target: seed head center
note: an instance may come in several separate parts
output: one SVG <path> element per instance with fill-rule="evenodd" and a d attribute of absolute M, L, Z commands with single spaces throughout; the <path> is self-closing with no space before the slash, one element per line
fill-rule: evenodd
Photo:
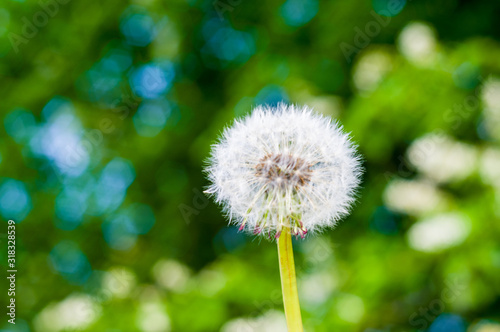
<path fill-rule="evenodd" d="M 268 154 L 262 158 L 256 167 L 256 175 L 265 181 L 268 185 L 282 189 L 296 189 L 307 184 L 310 180 L 312 172 L 311 166 L 302 159 L 289 154 Z"/>

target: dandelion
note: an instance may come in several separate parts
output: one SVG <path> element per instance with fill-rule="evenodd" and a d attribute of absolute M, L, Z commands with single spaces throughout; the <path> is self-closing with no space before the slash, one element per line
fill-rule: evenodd
<path fill-rule="evenodd" d="M 359 157 L 348 135 L 343 132 L 341 127 L 329 118 L 314 113 L 310 108 L 280 104 L 276 107 L 259 106 L 249 115 L 225 130 L 220 140 L 213 147 L 207 172 L 211 184 L 206 193 L 213 195 L 217 203 L 221 204 L 231 223 L 238 225 L 240 230 L 271 239 L 278 239 L 278 249 L 287 323 L 290 331 L 302 331 L 299 308 L 291 243 L 291 236 L 303 239 L 308 234 L 318 232 L 328 227 L 333 227 L 343 217 L 347 215 L 355 197 L 355 193 L 360 181 L 361 170 Z"/>
<path fill-rule="evenodd" d="M 281 104 L 276 108 L 258 107 L 247 117 L 225 130 L 220 140 L 213 148 L 209 166 L 207 171 L 212 184 L 206 192 L 214 194 L 217 202 L 222 204 L 232 222 L 253 233 L 269 237 L 278 237 L 283 228 L 289 228 L 293 235 L 303 238 L 306 234 L 319 231 L 326 227 L 332 227 L 347 213 L 354 199 L 355 190 L 359 183 L 360 163 L 350 139 L 337 124 L 332 122 L 329 118 L 315 114 L 307 107 L 302 108 Z"/>

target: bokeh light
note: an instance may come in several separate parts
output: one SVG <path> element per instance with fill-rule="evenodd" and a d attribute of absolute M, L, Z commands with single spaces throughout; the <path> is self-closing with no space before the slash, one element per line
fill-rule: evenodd
<path fill-rule="evenodd" d="M 136 175 L 135 170 L 131 162 L 122 158 L 117 157 L 110 161 L 102 170 L 95 186 L 93 194 L 91 198 L 93 203 L 90 212 L 93 215 L 99 215 L 115 211 L 122 203 L 125 198 L 127 189 L 132 183 L 134 180 Z"/>
<path fill-rule="evenodd" d="M 137 234 L 132 218 L 124 214 L 119 214 L 112 217 L 103 222 L 102 227 L 104 238 L 110 247 L 116 250 L 128 250 L 132 248 L 135 244 L 137 240 Z"/>
<path fill-rule="evenodd" d="M 471 230 L 470 221 L 465 217 L 459 214 L 453 214 L 449 213 L 434 216 L 424 220 L 422 220 L 413 225 L 408 232 L 408 240 L 411 247 L 419 251 L 430 252 L 440 251 L 460 244 L 467 238 Z"/>
<path fill-rule="evenodd" d="M 123 47 L 111 49 L 102 59 L 92 66 L 80 79 L 77 83 L 77 87 L 81 92 L 89 101 L 106 105 L 114 106 L 117 102 L 123 98 L 124 91 L 123 76 L 127 70 L 132 66 L 132 57 L 130 51 Z"/>
<path fill-rule="evenodd" d="M 22 182 L 12 179 L 5 178 L 0 180 L 0 213 L 4 219 L 12 219 L 19 223 L 24 220 L 30 212 L 32 208 L 31 198 L 26 187 Z"/>
<path fill-rule="evenodd" d="M 170 62 L 164 61 L 159 63 L 153 63 L 144 65 L 137 68 L 132 72 L 130 79 L 130 84 L 132 89 L 137 96 L 148 99 L 152 99 L 157 98 L 166 93 L 170 89 L 175 73 L 173 65 Z"/>
<path fill-rule="evenodd" d="M 406 0 L 372 0 L 372 4 L 373 8 L 377 14 L 388 17 L 392 17 L 398 15 L 404 8 L 406 4 Z"/>
<path fill-rule="evenodd" d="M 138 134 L 145 137 L 153 137 L 159 134 L 166 125 L 171 115 L 171 107 L 168 101 L 161 99 L 146 101 L 142 102 L 133 118 L 134 125 Z"/>
<path fill-rule="evenodd" d="M 92 271 L 91 266 L 85 254 L 81 251 L 76 243 L 68 240 L 58 243 L 51 251 L 49 257 L 49 261 L 54 270 L 69 282 L 73 284 L 83 284 L 90 276 Z"/>
<path fill-rule="evenodd" d="M 110 247 L 117 250 L 130 250 L 135 244 L 139 234 L 145 234 L 149 232 L 155 223 L 156 219 L 152 210 L 149 206 L 142 204 L 136 203 L 125 209 L 123 209 L 106 219 L 102 226 L 104 238 Z"/>
<path fill-rule="evenodd" d="M 206 65 L 213 68 L 225 68 L 233 64 L 241 64 L 246 62 L 255 52 L 255 44 L 254 37 L 249 33 L 243 31 L 239 31 L 234 29 L 224 22 L 221 22 L 218 18 L 214 18 L 207 21 L 203 27 L 203 34 L 206 42 L 200 50 Z"/>
<path fill-rule="evenodd" d="M 466 332 L 466 326 L 464 321 L 461 317 L 457 315 L 447 314 L 442 314 L 433 322 L 428 331 L 431 332 Z"/>
<path fill-rule="evenodd" d="M 257 104 L 266 104 L 271 106 L 275 106 L 280 103 L 286 103 L 290 100 L 283 88 L 274 85 L 270 85 L 265 87 L 259 92 L 255 98 L 254 103 Z"/>
<path fill-rule="evenodd" d="M 86 211 L 88 207 L 87 200 L 89 196 L 88 192 L 76 190 L 73 188 L 67 188 L 58 195 L 55 201 L 55 213 L 57 218 L 55 222 L 58 228 L 65 230 L 72 230 L 79 226 L 82 222 Z"/>
<path fill-rule="evenodd" d="M 317 0 L 288 0 L 281 6 L 281 14 L 284 19 L 286 24 L 290 26 L 295 27 L 301 26 L 309 22 L 317 13 L 319 8 L 319 4 Z"/>
<path fill-rule="evenodd" d="M 4 119 L 5 130 L 16 142 L 21 143 L 25 143 L 33 135 L 36 130 L 36 120 L 32 113 L 27 110 L 21 109 L 16 109 L 8 114 Z"/>
<path fill-rule="evenodd" d="M 155 39 L 157 32 L 157 28 L 154 19 L 149 15 L 145 9 L 135 6 L 130 7 L 124 12 L 120 26 L 120 30 L 129 44 L 135 46 L 143 47 L 148 45 Z"/>
<path fill-rule="evenodd" d="M 69 101 L 56 97 L 49 102 L 42 110 L 42 114 L 46 122 L 40 125 L 30 141 L 30 147 L 34 154 L 42 158 L 45 158 L 58 169 L 59 172 L 70 177 L 76 177 L 84 173 L 90 162 L 90 155 L 95 147 L 88 141 L 84 142 L 83 137 L 83 128 L 79 119 L 76 117 L 73 106 Z"/>

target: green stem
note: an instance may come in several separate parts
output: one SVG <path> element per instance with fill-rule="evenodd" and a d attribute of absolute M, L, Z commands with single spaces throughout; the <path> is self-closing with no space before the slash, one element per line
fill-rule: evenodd
<path fill-rule="evenodd" d="M 284 306 L 288 330 L 290 332 L 302 332 L 303 330 L 298 295 L 294 261 L 291 235 L 289 227 L 284 227 L 278 241 L 278 251 L 280 271 Z"/>

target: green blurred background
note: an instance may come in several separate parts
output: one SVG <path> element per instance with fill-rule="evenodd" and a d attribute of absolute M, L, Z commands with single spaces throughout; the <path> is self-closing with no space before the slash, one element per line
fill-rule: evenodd
<path fill-rule="evenodd" d="M 224 127 L 259 103 L 304 103 L 341 121 L 359 146 L 366 170 L 358 201 L 350 216 L 335 229 L 294 244 L 305 331 L 363 331 L 500 332 L 500 37 L 500 1 L 418 0 L 329 1 L 309 0 L 264 1 L 234 0 L 121 0 L 99 1 L 69 0 L 0 0 L 0 161 L 1 267 L 7 271 L 6 220 L 16 220 L 17 249 L 16 326 L 10 325 L 2 312 L 1 331 L 113 331 L 222 331 L 227 332 L 286 331 L 282 308 L 276 244 L 238 233 L 236 227 L 229 227 L 219 208 L 200 193 L 208 183 L 201 172 L 211 145 Z M 1 307 L 7 306 L 7 283 L 2 271 Z"/>

